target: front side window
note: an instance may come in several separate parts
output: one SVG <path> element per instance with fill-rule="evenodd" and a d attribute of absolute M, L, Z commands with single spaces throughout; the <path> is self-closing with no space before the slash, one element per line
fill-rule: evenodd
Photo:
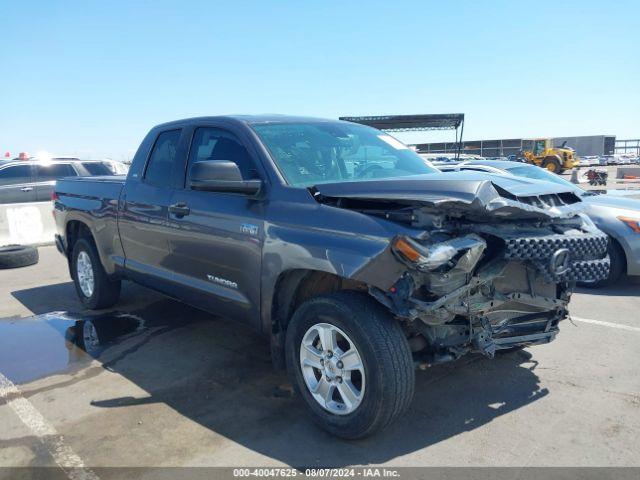
<path fill-rule="evenodd" d="M 253 161 L 244 145 L 232 133 L 222 129 L 210 127 L 203 127 L 196 129 L 191 146 L 188 167 L 188 171 L 193 163 L 200 161 L 228 160 L 237 164 L 240 170 L 243 180 L 258 179 L 258 174 Z"/>
<path fill-rule="evenodd" d="M 147 166 L 144 177 L 145 182 L 155 186 L 162 187 L 172 185 L 172 173 L 181 134 L 181 130 L 172 130 L 160 134 L 157 139 L 152 150 Z"/>
<path fill-rule="evenodd" d="M 15 165 L 13 166 L 9 166 L 5 168 L 0 170 L 0 185 L 13 185 L 31 182 L 31 167 L 28 165 Z"/>
<path fill-rule="evenodd" d="M 77 176 L 76 172 L 70 164 L 61 164 L 53 163 L 55 164 L 43 165 L 36 165 L 36 181 L 41 182 L 53 181 L 64 177 Z"/>
<path fill-rule="evenodd" d="M 438 172 L 428 162 L 396 139 L 378 130 L 361 125 L 335 122 L 306 122 L 304 123 L 278 123 L 254 124 L 252 127 L 270 152 L 288 184 L 297 187 L 306 187 L 321 183 L 352 182 L 413 176 Z"/>

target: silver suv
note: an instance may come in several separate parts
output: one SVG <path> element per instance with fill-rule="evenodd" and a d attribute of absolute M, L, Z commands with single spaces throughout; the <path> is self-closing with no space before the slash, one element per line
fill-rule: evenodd
<path fill-rule="evenodd" d="M 69 159 L 54 159 L 45 161 L 39 160 L 13 160 L 0 162 L 0 204 L 48 201 L 50 200 L 56 180 L 65 177 L 111 175 L 120 173 L 115 168 L 110 161 Z"/>

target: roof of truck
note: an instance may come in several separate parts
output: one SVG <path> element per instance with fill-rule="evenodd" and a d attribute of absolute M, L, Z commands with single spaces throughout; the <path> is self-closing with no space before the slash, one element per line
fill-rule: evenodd
<path fill-rule="evenodd" d="M 181 125 L 211 121 L 229 121 L 240 122 L 249 124 L 264 123 L 296 123 L 319 122 L 343 122 L 339 120 L 313 117 L 287 115 L 281 114 L 262 114 L 258 115 L 231 115 L 211 116 L 193 117 L 167 122 L 156 126 L 161 127 L 176 125 Z"/>

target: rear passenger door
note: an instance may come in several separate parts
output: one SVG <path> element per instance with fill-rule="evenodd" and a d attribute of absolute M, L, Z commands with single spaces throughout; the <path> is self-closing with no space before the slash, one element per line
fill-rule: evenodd
<path fill-rule="evenodd" d="M 0 204 L 31 202 L 36 201 L 36 188 L 33 179 L 32 168 L 32 164 L 15 164 L 6 166 L 0 169 Z"/>
<path fill-rule="evenodd" d="M 54 163 L 48 164 L 44 163 L 35 165 L 36 197 L 36 201 L 50 201 L 52 193 L 54 189 L 56 180 L 61 178 L 77 176 L 77 173 L 74 169 L 71 164 L 65 163 Z"/>
<path fill-rule="evenodd" d="M 132 276 L 141 283 L 166 291 L 173 282 L 167 263 L 168 251 L 167 241 L 168 231 L 167 222 L 169 205 L 173 194 L 176 175 L 183 176 L 185 154 L 181 142 L 182 129 L 171 129 L 159 133 L 150 152 L 141 176 L 128 176 L 121 198 L 121 209 L 119 219 L 119 232 L 126 259 L 125 266 Z"/>

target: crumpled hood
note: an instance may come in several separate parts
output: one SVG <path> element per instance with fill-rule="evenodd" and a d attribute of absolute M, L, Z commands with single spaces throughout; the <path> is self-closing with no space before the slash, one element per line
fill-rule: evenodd
<path fill-rule="evenodd" d="M 478 217 L 546 218 L 571 217 L 581 211 L 581 200 L 571 189 L 555 183 L 487 173 L 469 171 L 440 173 L 381 180 L 320 184 L 311 188 L 312 193 L 319 202 L 324 203 L 339 200 L 391 202 L 409 205 L 421 205 L 446 213 L 463 213 Z"/>

